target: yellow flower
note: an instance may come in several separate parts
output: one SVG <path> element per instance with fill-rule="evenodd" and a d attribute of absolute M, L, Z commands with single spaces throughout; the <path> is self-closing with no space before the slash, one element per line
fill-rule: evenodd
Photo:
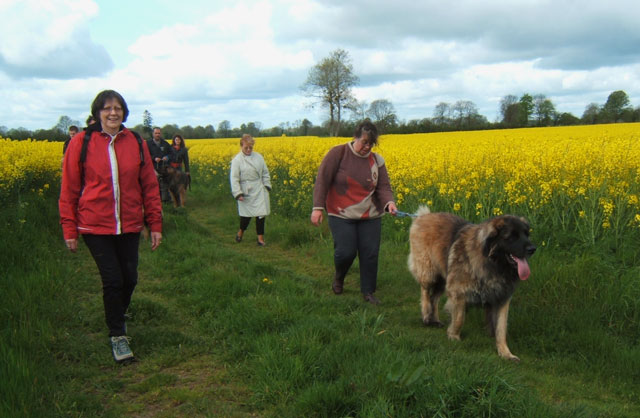
<path fill-rule="evenodd" d="M 584 218 L 586 215 L 586 214 L 584 210 L 580 210 L 578 214 L 580 218 Z"/>
<path fill-rule="evenodd" d="M 458 211 L 461 209 L 461 204 L 459 203 L 454 203 L 453 208 L 453 210 L 457 212 Z"/>

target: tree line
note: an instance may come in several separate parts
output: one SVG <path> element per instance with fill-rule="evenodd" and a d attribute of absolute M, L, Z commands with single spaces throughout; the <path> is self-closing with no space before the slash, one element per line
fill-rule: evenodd
<path fill-rule="evenodd" d="M 310 69 L 307 79 L 300 88 L 305 95 L 312 99 L 311 107 L 319 106 L 327 111 L 327 119 L 319 126 L 306 119 L 280 123 L 275 127 L 265 128 L 257 121 L 246 122 L 234 128 L 228 120 L 220 121 L 215 129 L 211 123 L 204 126 L 166 124 L 161 127 L 164 138 L 172 138 L 177 133 L 189 139 L 241 137 L 245 132 L 255 137 L 266 136 L 351 136 L 356 125 L 363 120 L 368 119 L 375 123 L 381 133 L 393 134 L 422 133 L 461 130 L 505 129 L 512 128 L 631 122 L 640 122 L 640 106 L 633 107 L 626 92 L 618 90 L 611 93 L 604 104 L 592 103 L 587 105 L 582 116 L 578 117 L 568 112 L 558 112 L 552 100 L 541 94 L 526 93 L 519 97 L 511 94 L 504 96 L 499 103 L 500 120 L 492 122 L 479 113 L 477 106 L 470 100 L 460 100 L 454 103 L 441 102 L 436 105 L 432 116 L 408 121 L 400 120 L 391 101 L 387 99 L 377 99 L 370 103 L 356 100 L 352 90 L 359 82 L 359 77 L 354 72 L 349 54 L 341 49 L 337 49 Z M 20 140 L 29 138 L 38 140 L 63 141 L 67 139 L 69 126 L 76 125 L 82 129 L 83 125 L 67 116 L 61 116 L 54 128 L 31 131 L 23 127 L 11 129 L 0 125 L 0 136 Z M 146 138 L 150 138 L 154 127 L 152 114 L 146 109 L 143 114 L 143 123 L 131 128 Z"/>

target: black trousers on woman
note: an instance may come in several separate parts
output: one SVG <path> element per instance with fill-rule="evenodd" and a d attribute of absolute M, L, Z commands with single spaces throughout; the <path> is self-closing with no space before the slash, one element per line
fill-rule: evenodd
<path fill-rule="evenodd" d="M 125 320 L 125 314 L 129 306 L 133 292 L 137 283 L 137 276 L 139 243 L 140 233 L 129 233 L 118 235 L 98 235 L 84 234 L 83 238 L 93 257 L 99 270 L 102 280 L 104 309 L 106 322 L 109 329 L 109 337 L 126 335 Z"/>
<path fill-rule="evenodd" d="M 358 220 L 344 219 L 333 216 L 328 216 L 328 223 L 333 237 L 334 247 L 335 278 L 343 281 L 357 254 L 359 259 L 361 292 L 365 295 L 375 293 L 377 284 L 378 256 L 379 252 L 381 235 L 381 218 Z"/>
<path fill-rule="evenodd" d="M 256 217 L 256 231 L 257 235 L 264 235 L 265 226 L 265 222 L 266 216 L 261 216 L 263 217 Z M 251 219 L 251 217 L 242 217 L 241 215 L 240 220 L 240 229 L 244 232 L 248 227 L 250 223 Z"/>

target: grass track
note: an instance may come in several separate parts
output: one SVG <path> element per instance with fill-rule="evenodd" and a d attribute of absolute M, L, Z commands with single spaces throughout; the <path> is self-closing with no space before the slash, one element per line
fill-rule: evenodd
<path fill-rule="evenodd" d="M 544 305 L 546 300 L 554 300 L 551 277 L 558 262 L 551 254 L 537 254 L 532 266 L 533 276 L 514 296 L 509 337 L 510 349 L 523 360 L 517 365 L 498 359 L 492 340 L 483 333 L 480 311 L 470 311 L 460 344 L 447 341 L 445 330 L 424 329 L 420 323 L 418 289 L 405 267 L 408 246 L 383 238 L 378 294 L 383 303 L 378 308 L 363 304 L 359 291 L 356 265 L 347 278 L 345 294 L 337 297 L 330 292 L 332 245 L 326 224 L 319 230 L 302 221 L 282 219 L 276 214 L 267 218 L 267 248 L 256 247 L 252 223 L 241 245 L 233 241 L 238 224 L 233 203 L 229 197 L 210 195 L 206 189 L 194 187 L 186 210 L 165 208 L 165 243 L 153 254 L 145 241 L 141 249 L 140 280 L 132 301 L 129 333 L 139 362 L 126 367 L 112 364 L 107 343 L 97 270 L 84 245 L 76 256 L 66 253 L 56 237 L 43 243 L 62 264 L 49 275 L 56 281 L 57 305 L 48 304 L 55 296 L 44 292 L 24 306 L 18 304 L 3 321 L 3 334 L 25 332 L 24 339 L 2 346 L 3 352 L 33 356 L 27 370 L 40 384 L 5 391 L 1 411 L 18 416 L 347 416 L 640 416 L 638 372 L 638 342 L 612 331 L 608 345 L 628 365 L 617 368 L 597 354 L 604 334 L 600 329 L 576 331 L 570 310 L 559 317 L 557 307 Z M 568 265 L 568 272 L 557 280 L 572 276 L 579 266 Z M 10 364 L 2 369 L 9 377 L 17 368 Z M 26 348 L 26 341 L 33 341 L 37 347 Z M 18 320 L 17 311 L 29 316 Z"/>

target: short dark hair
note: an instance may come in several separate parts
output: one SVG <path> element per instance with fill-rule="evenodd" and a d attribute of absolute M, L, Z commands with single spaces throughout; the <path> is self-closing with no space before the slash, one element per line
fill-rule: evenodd
<path fill-rule="evenodd" d="M 68 129 L 69 131 L 73 131 L 78 132 L 79 130 L 80 129 L 76 126 L 74 125 L 70 125 Z"/>
<path fill-rule="evenodd" d="M 354 134 L 354 138 L 360 138 L 365 131 L 368 135 L 369 142 L 373 148 L 377 144 L 378 136 L 378 132 L 376 126 L 370 121 L 366 120 L 358 124 L 355 129 Z"/>
<path fill-rule="evenodd" d="M 100 112 L 103 108 L 106 102 L 111 99 L 116 99 L 123 108 L 123 122 L 126 121 L 129 114 L 129 110 L 125 100 L 119 93 L 113 90 L 104 90 L 97 95 L 92 104 L 91 109 L 91 114 L 95 121 L 100 121 Z"/>

